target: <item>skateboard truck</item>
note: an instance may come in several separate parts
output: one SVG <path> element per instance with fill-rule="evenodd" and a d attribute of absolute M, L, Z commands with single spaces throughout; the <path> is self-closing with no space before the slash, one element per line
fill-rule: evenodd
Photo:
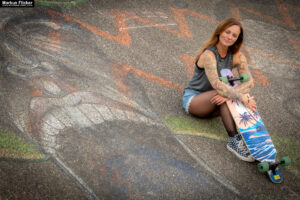
<path fill-rule="evenodd" d="M 245 82 L 249 81 L 249 77 L 248 74 L 244 73 L 241 73 L 239 77 L 237 77 L 226 75 L 228 76 L 219 77 L 220 81 L 224 82 L 226 84 L 230 83 L 231 86 L 235 85 L 233 83 L 234 81 L 238 81 Z"/>
<path fill-rule="evenodd" d="M 289 157 L 282 157 L 279 162 L 276 162 L 271 164 L 267 162 L 262 162 L 257 165 L 259 172 L 263 173 L 268 171 L 271 170 L 272 170 L 273 173 L 276 174 L 276 168 L 280 165 L 284 166 L 282 167 L 289 166 L 291 163 L 291 161 Z"/>

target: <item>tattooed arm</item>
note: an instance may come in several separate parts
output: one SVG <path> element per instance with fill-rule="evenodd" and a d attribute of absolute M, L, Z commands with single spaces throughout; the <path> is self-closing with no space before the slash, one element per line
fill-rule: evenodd
<path fill-rule="evenodd" d="M 216 60 L 214 53 L 208 50 L 206 50 L 201 56 L 198 62 L 198 66 L 205 69 L 205 71 L 206 75 L 212 86 L 217 92 L 219 95 L 232 99 L 236 99 L 240 100 L 245 99 L 245 95 L 235 90 L 235 89 L 219 80 L 217 69 L 217 65 Z"/>
<path fill-rule="evenodd" d="M 251 74 L 248 68 L 247 62 L 245 56 L 240 52 L 236 54 L 235 54 L 233 58 L 233 67 L 238 69 L 239 74 L 244 73 L 248 74 L 249 78 L 249 81 L 241 83 L 238 87 L 235 88 L 235 91 L 241 93 L 246 94 L 250 92 L 250 91 L 254 86 L 254 82 Z"/>

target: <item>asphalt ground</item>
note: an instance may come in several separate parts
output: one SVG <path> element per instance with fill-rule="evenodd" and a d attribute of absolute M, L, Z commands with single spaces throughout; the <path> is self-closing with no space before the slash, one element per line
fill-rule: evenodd
<path fill-rule="evenodd" d="M 174 1 L 36 1 L 35 8 L 0 8 L 0 65 L 0 121 L 1 129 L 0 140 L 0 199 L 300 199 L 300 97 L 299 86 L 300 64 L 298 59 L 300 52 L 300 37 L 299 33 L 300 5 L 298 1 L 263 0 L 257 1 L 250 0 Z M 182 92 L 193 71 L 193 59 L 203 42 L 208 39 L 218 22 L 232 16 L 240 19 L 245 29 L 245 41 L 243 50 L 255 81 L 255 87 L 251 92 L 258 104 L 258 109 L 278 151 L 278 157 L 289 155 L 293 165 L 281 169 L 284 179 L 283 184 L 274 184 L 257 171 L 256 163 L 247 163 L 239 160 L 226 149 L 228 138 L 219 118 L 202 120 L 185 114 L 181 105 Z"/>

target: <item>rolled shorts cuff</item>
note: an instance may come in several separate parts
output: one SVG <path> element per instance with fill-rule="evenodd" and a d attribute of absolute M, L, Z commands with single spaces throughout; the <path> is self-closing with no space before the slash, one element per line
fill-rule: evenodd
<path fill-rule="evenodd" d="M 185 111 L 185 112 L 189 114 L 189 112 L 188 112 L 191 100 L 197 95 L 201 93 L 201 92 L 194 90 L 189 89 L 185 89 L 184 92 L 183 98 L 182 99 L 183 103 L 183 107 Z"/>

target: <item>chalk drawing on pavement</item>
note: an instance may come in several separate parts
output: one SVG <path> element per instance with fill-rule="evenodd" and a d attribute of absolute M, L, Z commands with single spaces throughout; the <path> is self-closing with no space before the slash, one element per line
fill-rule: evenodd
<path fill-rule="evenodd" d="M 59 12 L 51 10 L 42 14 L 35 11 L 32 15 L 16 17 L 12 20 L 1 22 L 3 29 L 0 35 L 10 39 L 5 40 L 1 46 L 1 53 L 4 52 L 5 62 L 3 70 L 0 75 L 6 90 L 0 92 L 4 94 L 5 104 L 8 109 L 7 115 L 12 119 L 20 130 L 38 140 L 46 152 L 56 157 L 58 162 L 63 166 L 94 196 L 93 191 L 86 185 L 82 179 L 73 172 L 63 160 L 59 159 L 57 152 L 62 149 L 58 137 L 62 134 L 73 127 L 82 130 L 92 127 L 96 127 L 113 122 L 129 122 L 157 127 L 161 125 L 156 117 L 147 106 L 134 98 L 129 84 L 122 87 L 122 83 L 126 83 L 126 80 L 120 80 L 112 77 L 115 72 L 125 79 L 128 72 L 143 77 L 170 88 L 182 90 L 182 86 L 163 79 L 130 66 L 119 64 L 115 66 L 117 62 L 109 59 L 102 50 L 93 43 L 96 37 L 103 37 L 119 44 L 130 46 L 132 41 L 127 29 L 136 29 L 135 23 L 128 25 L 129 20 L 141 24 L 139 28 L 157 28 L 180 37 L 193 38 L 184 15 L 192 16 L 213 23 L 218 23 L 214 19 L 186 9 L 169 8 L 175 20 L 170 22 L 166 15 L 155 13 L 145 13 L 139 16 L 129 11 L 123 10 L 113 10 L 112 14 L 117 32 L 116 36 L 80 20 Z M 155 20 L 158 15 L 158 20 L 166 19 L 166 23 L 159 23 Z M 263 55 L 261 52 L 250 49 L 250 51 Z M 177 26 L 179 29 L 172 29 L 168 26 Z M 25 99 L 26 102 L 18 102 L 18 99 Z M 111 168 L 114 174 L 118 174 L 115 169 Z M 90 39 L 84 41 L 82 36 Z M 182 58 L 188 60 L 189 55 Z M 74 45 L 75 40 L 78 46 Z M 15 94 L 10 94 L 12 90 Z"/>
<path fill-rule="evenodd" d="M 145 125 L 158 127 L 163 126 L 159 119 L 151 110 L 151 106 L 147 105 L 135 94 L 135 90 L 131 91 L 132 97 L 117 90 L 117 84 L 112 77 L 112 70 L 113 61 L 106 57 L 104 53 L 94 45 L 92 34 L 73 25 L 60 20 L 51 15 L 35 12 L 27 15 L 14 16 L 14 20 L 7 19 L 3 22 L 3 28 L 0 33 L 2 38 L 1 53 L 5 54 L 1 69 L 1 92 L 5 94 L 2 99 L 5 113 L 19 130 L 31 137 L 38 142 L 46 153 L 51 155 L 56 161 L 68 173 L 92 196 L 97 200 L 97 196 L 93 191 L 70 165 L 64 162 L 65 156 L 57 153 L 60 148 L 60 143 L 57 138 L 61 133 L 72 128 L 82 129 L 90 127 L 100 126 L 111 122 L 126 121 L 137 124 L 141 123 Z M 90 40 L 79 40 L 83 37 L 88 37 Z M 141 89 L 137 84 L 135 81 L 135 89 Z M 130 90 L 130 80 L 127 86 Z M 85 48 L 88 52 L 81 50 Z"/>

